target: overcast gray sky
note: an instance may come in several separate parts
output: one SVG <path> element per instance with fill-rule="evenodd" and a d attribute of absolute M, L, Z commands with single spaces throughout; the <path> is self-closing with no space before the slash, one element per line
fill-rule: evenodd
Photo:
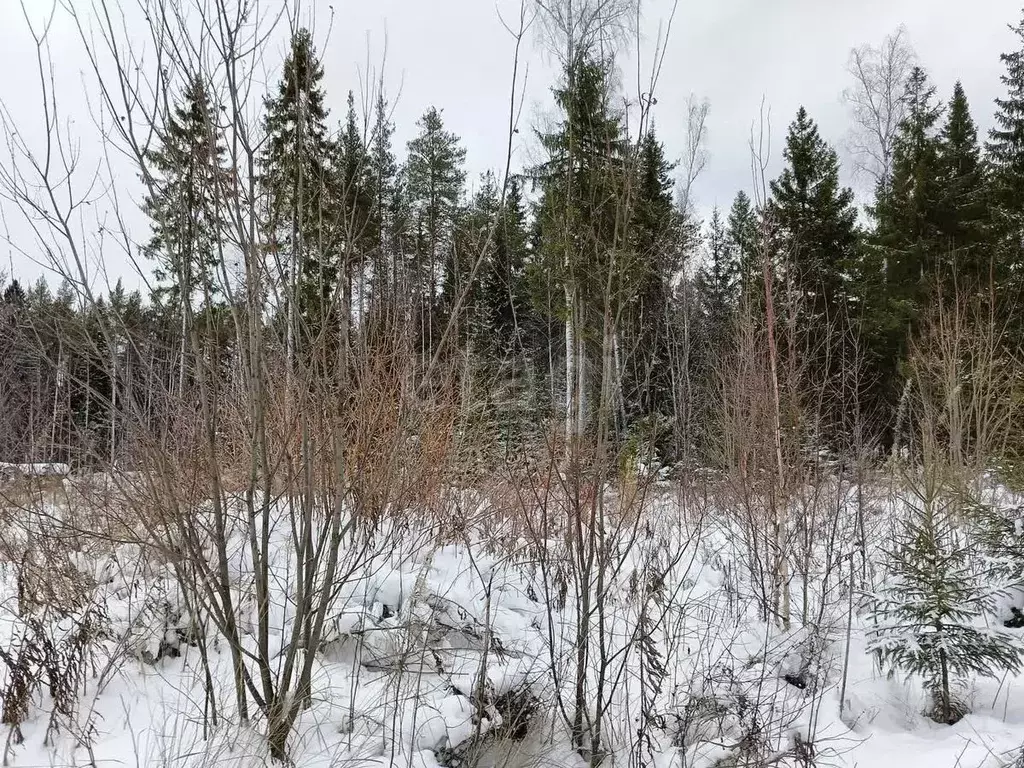
<path fill-rule="evenodd" d="M 695 190 L 698 208 L 705 212 L 713 205 L 728 206 L 737 189 L 751 187 L 747 143 L 763 97 L 771 112 L 773 171 L 779 167 L 784 131 L 801 103 L 818 122 L 824 136 L 841 150 L 849 119 L 839 96 L 850 80 L 844 69 L 851 47 L 878 42 L 902 23 L 908 28 L 909 39 L 945 100 L 957 78 L 963 81 L 975 117 L 984 131 L 990 125 L 994 98 L 1001 94 L 999 53 L 1015 45 L 1006 25 L 1021 18 L 1019 0 L 679 0 L 659 89 L 655 120 L 671 158 L 684 149 L 687 98 L 692 94 L 710 100 L 707 147 L 710 158 Z M 446 124 L 464 139 L 472 181 L 480 171 L 502 167 L 514 42 L 499 20 L 499 14 L 514 19 L 519 0 L 306 0 L 304 18 L 313 18 L 326 72 L 326 86 L 334 118 L 341 119 L 346 91 L 358 88 L 367 64 L 379 65 L 386 45 L 385 81 L 395 102 L 396 142 L 401 147 L 415 133 L 415 121 L 428 105 L 443 107 Z M 29 128 L 38 124 L 37 82 L 32 74 L 30 41 L 17 0 L 0 1 L 0 97 L 17 121 Z M 53 30 L 54 54 L 61 83 L 61 105 L 83 138 L 83 156 L 98 158 L 98 137 L 86 111 L 85 61 L 71 25 L 59 19 Z M 523 48 L 523 63 L 529 66 L 525 110 L 515 152 L 520 163 L 525 158 L 533 124 L 550 107 L 549 90 L 553 74 L 538 47 L 531 42 Z M 673 0 L 645 0 L 640 62 L 647 67 L 659 21 L 668 18 Z M 43 270 L 12 250 L 0 260 L 19 277 L 34 278 Z M 8 230 L 26 250 L 33 250 L 29 232 L 4 209 Z M 268 66 L 280 64 L 286 45 L 283 33 L 267 53 Z M 131 272 L 123 257 L 112 251 L 106 257 L 111 274 Z M 41 15 L 51 0 L 25 0 L 31 15 Z M 636 51 L 623 58 L 625 66 L 635 73 Z M 118 180 L 124 189 L 136 192 L 133 178 Z M 634 74 L 625 74 L 625 86 L 636 82 Z"/>

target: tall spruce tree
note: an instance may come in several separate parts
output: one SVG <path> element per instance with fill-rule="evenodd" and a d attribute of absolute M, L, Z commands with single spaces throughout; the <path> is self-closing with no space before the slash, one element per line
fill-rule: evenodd
<path fill-rule="evenodd" d="M 945 123 L 939 137 L 939 206 L 937 226 L 941 244 L 953 257 L 952 271 L 974 283 L 987 282 L 989 263 L 988 243 L 990 218 L 989 209 L 989 190 L 978 141 L 977 131 L 962 84 L 958 80 L 948 106 Z"/>
<path fill-rule="evenodd" d="M 398 277 L 395 271 L 398 266 L 399 238 L 396 228 L 398 224 L 398 165 L 393 153 L 392 140 L 394 128 L 389 118 L 388 105 L 383 93 L 378 93 L 369 151 L 367 181 L 370 206 L 367 236 L 367 246 L 372 253 L 373 273 L 371 297 L 374 308 L 370 316 L 380 318 L 386 303 L 393 300 L 397 290 Z"/>
<path fill-rule="evenodd" d="M 374 248 L 375 240 L 372 231 L 374 227 L 373 215 L 374 193 L 370 159 L 359 124 L 353 92 L 348 92 L 346 117 L 338 144 L 338 168 L 339 172 L 338 189 L 340 194 L 341 218 L 337 246 L 341 254 L 340 275 L 342 294 L 342 306 L 349 323 L 355 309 L 352 304 L 353 298 L 353 282 L 357 274 L 361 274 L 370 258 L 369 253 Z M 360 301 L 365 298 L 364 292 L 360 291 Z"/>
<path fill-rule="evenodd" d="M 719 208 L 715 207 L 707 224 L 703 240 L 703 261 L 692 282 L 691 291 L 698 303 L 697 323 L 690 323 L 695 330 L 691 335 L 696 341 L 691 347 L 687 356 L 696 375 L 689 376 L 697 391 L 693 407 L 696 414 L 691 432 L 698 432 L 698 444 L 705 456 L 713 461 L 717 442 L 714 425 L 721 425 L 721 384 L 719 376 L 730 357 L 735 337 L 734 331 L 744 288 L 741 279 L 739 249 L 730 232 Z"/>
<path fill-rule="evenodd" d="M 338 258 L 342 213 L 338 198 L 337 146 L 327 127 L 328 114 L 322 82 L 324 73 L 308 29 L 300 29 L 293 37 L 276 91 L 265 100 L 264 127 L 267 139 L 261 158 L 262 184 L 268 204 L 269 231 L 267 235 L 272 256 L 288 287 L 284 298 L 287 306 L 290 351 L 294 351 L 298 340 L 292 337 L 298 327 L 296 312 L 302 319 L 306 334 L 315 335 L 329 322 L 328 314 L 338 279 Z"/>
<path fill-rule="evenodd" d="M 715 206 L 708 224 L 705 240 L 705 261 L 697 274 L 697 285 L 703 309 L 708 322 L 712 348 L 720 348 L 727 336 L 729 325 L 735 309 L 740 287 L 740 260 L 738 248 L 722 218 L 721 211 Z"/>
<path fill-rule="evenodd" d="M 488 171 L 482 176 L 459 227 L 457 249 L 463 256 L 463 270 L 468 278 L 476 259 L 480 261 L 475 277 L 469 285 L 460 315 L 462 342 L 467 356 L 462 391 L 472 391 L 474 410 L 480 421 L 472 426 L 482 437 L 489 434 L 505 447 L 521 446 L 525 435 L 537 417 L 531 403 L 527 347 L 528 333 L 533 327 L 525 269 L 528 235 L 519 181 L 510 179 L 502 202 L 502 189 L 494 174 Z"/>
<path fill-rule="evenodd" d="M 780 176 L 770 183 L 771 196 L 765 208 L 767 241 L 779 279 L 772 279 L 771 303 L 776 321 L 778 369 L 785 380 L 782 387 L 787 399 L 782 405 L 783 427 L 797 436 L 827 443 L 840 438 L 851 414 L 842 396 L 846 372 L 843 368 L 845 335 L 835 330 L 843 327 L 852 305 L 852 277 L 858 263 L 859 241 L 853 191 L 840 185 L 838 155 L 819 135 L 818 127 L 802 106 L 789 128 L 784 155 L 786 163 Z M 817 392 L 812 418 L 807 419 L 800 405 L 804 392 Z"/>
<path fill-rule="evenodd" d="M 497 340 L 490 310 L 491 302 L 500 298 L 501 286 L 495 284 L 495 276 L 490 273 L 496 257 L 497 228 L 500 224 L 501 208 L 500 190 L 492 172 L 486 172 L 480 176 L 479 185 L 468 202 L 457 233 L 455 251 L 461 258 L 460 270 L 467 276 L 472 272 L 473 261 L 480 257 L 480 264 L 474 280 L 468 286 L 463 304 L 461 331 L 465 339 L 469 341 L 477 354 L 493 362 L 498 354 L 498 348 L 493 345 Z"/>
<path fill-rule="evenodd" d="M 877 226 L 865 245 L 866 252 L 859 278 L 862 329 L 869 354 L 872 384 L 865 394 L 869 409 L 878 415 L 880 426 L 885 432 L 897 405 L 903 386 L 900 370 L 907 354 L 908 344 L 916 332 L 919 317 L 931 300 L 933 287 L 948 248 L 941 231 L 943 187 L 942 143 L 937 126 L 943 108 L 935 101 L 935 90 L 922 67 L 913 67 L 904 89 L 904 118 L 899 126 L 894 145 L 891 180 L 876 188 L 876 199 L 871 211 Z"/>
<path fill-rule="evenodd" d="M 997 260 L 1000 274 L 1016 274 L 1019 281 L 1020 268 L 1024 262 L 1024 20 L 1011 28 L 1020 44 L 1016 50 L 1001 54 L 1000 59 L 1007 71 L 1000 78 L 1006 90 L 1006 96 L 996 99 L 995 125 L 990 131 L 986 146 L 987 156 L 992 169 L 992 186 L 994 209 L 994 226 L 998 241 Z"/>
<path fill-rule="evenodd" d="M 838 154 L 820 137 L 817 125 L 802 106 L 789 128 L 784 155 L 786 164 L 780 176 L 770 183 L 771 197 L 768 208 L 778 240 L 776 244 L 787 279 L 801 298 L 800 310 L 808 323 L 820 324 L 823 319 L 841 308 L 847 297 L 847 277 L 856 260 L 858 240 L 853 191 L 840 185 Z"/>
<path fill-rule="evenodd" d="M 900 125 L 895 144 L 892 179 L 887 187 L 879 189 L 873 212 L 877 225 L 873 242 L 880 251 L 889 296 L 901 309 L 904 321 L 912 321 L 927 302 L 928 288 L 935 276 L 940 249 L 939 212 L 941 188 L 940 161 L 941 144 L 936 128 L 943 108 L 935 102 L 935 90 L 922 67 L 914 67 L 904 90 L 905 116 Z"/>
<path fill-rule="evenodd" d="M 620 327 L 617 334 L 616 349 L 622 380 L 622 393 L 628 429 L 638 422 L 645 422 L 656 427 L 658 436 L 666 436 L 666 428 L 673 415 L 672 346 L 669 309 L 672 294 L 671 279 L 683 269 L 683 256 L 689 229 L 674 200 L 673 164 L 666 157 L 664 147 L 652 126 L 641 139 L 637 153 L 637 171 L 630 248 L 633 258 L 621 266 L 620 289 Z"/>
<path fill-rule="evenodd" d="M 602 336 L 602 320 L 609 291 L 618 295 L 618 286 L 612 260 L 623 233 L 616 225 L 621 201 L 628 147 L 619 113 L 611 108 L 610 62 L 595 58 L 580 50 L 575 58 L 566 63 L 560 84 L 554 89 L 555 102 L 562 116 L 552 131 L 538 135 L 547 159 L 529 172 L 542 189 L 536 216 L 539 242 L 535 272 L 544 278 L 537 286 L 538 304 L 563 322 L 564 340 L 566 434 L 582 435 L 591 422 L 591 407 L 597 388 L 589 370 L 600 370 L 599 359 Z"/>
<path fill-rule="evenodd" d="M 420 327 L 421 350 L 425 357 L 438 341 L 442 328 L 442 322 L 459 292 L 466 287 L 463 282 L 467 276 L 456 259 L 455 237 L 465 183 L 465 149 L 461 147 L 458 136 L 445 129 L 440 110 L 431 106 L 418 121 L 419 134 L 409 142 L 406 169 L 406 191 L 415 228 L 415 244 L 412 267 L 413 287 Z"/>
<path fill-rule="evenodd" d="M 187 384 L 186 349 L 191 321 L 197 299 L 208 321 L 220 294 L 220 243 L 225 230 L 221 209 L 217 202 L 226 191 L 228 172 L 224 164 L 224 151 L 216 124 L 216 108 L 204 83 L 197 77 L 187 83 L 179 101 L 168 116 L 159 137 L 159 146 L 147 156 L 154 176 L 142 209 L 150 220 L 153 236 L 147 247 L 148 254 L 157 262 L 155 304 L 163 307 L 177 329 L 178 369 L 177 381 L 179 394 L 184 394 Z M 207 321 L 204 332 L 209 330 Z"/>
<path fill-rule="evenodd" d="M 727 236 L 736 254 L 739 281 L 742 293 L 752 300 L 759 301 L 763 300 L 763 284 L 762 265 L 758 256 L 758 223 L 757 214 L 748 195 L 742 189 L 736 195 L 729 211 L 727 222 Z"/>
<path fill-rule="evenodd" d="M 476 197 L 474 209 L 482 226 L 495 226 L 491 247 L 481 271 L 481 304 L 488 335 L 488 345 L 494 354 L 501 356 L 521 350 L 524 340 L 524 333 L 530 324 L 528 287 L 526 283 L 525 268 L 528 237 L 521 182 L 515 179 L 510 180 L 503 207 L 500 203 L 500 191 L 493 174 L 487 173 Z M 479 215 L 488 212 L 486 216 Z"/>
<path fill-rule="evenodd" d="M 156 298 L 178 308 L 198 297 L 205 302 L 214 301 L 219 294 L 219 261 L 218 244 L 223 233 L 223 226 L 216 202 L 227 181 L 227 172 L 224 166 L 224 149 L 216 125 L 216 108 L 204 83 L 197 77 L 188 82 L 179 100 L 171 110 L 158 137 L 160 143 L 147 157 L 154 176 L 151 191 L 144 200 L 143 210 L 150 220 L 153 236 L 146 251 L 157 263 L 156 274 L 158 285 Z"/>

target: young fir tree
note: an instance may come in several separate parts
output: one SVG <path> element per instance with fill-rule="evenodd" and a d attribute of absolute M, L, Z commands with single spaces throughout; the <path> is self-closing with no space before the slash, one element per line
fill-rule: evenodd
<path fill-rule="evenodd" d="M 455 236 L 465 182 L 465 151 L 456 135 L 445 129 L 440 110 L 431 106 L 417 122 L 420 133 L 409 142 L 405 176 L 408 199 L 416 233 L 412 267 L 413 291 L 420 328 L 421 353 L 425 359 L 438 341 L 450 309 L 468 276 L 456 261 Z"/>
<path fill-rule="evenodd" d="M 972 548 L 971 542 L 954 528 L 951 506 L 932 488 L 926 486 L 909 506 L 909 515 L 895 536 L 895 546 L 886 553 L 890 576 L 872 606 L 874 625 L 870 631 L 869 649 L 876 652 L 891 674 L 898 671 L 921 676 L 934 705 L 929 713 L 936 721 L 953 724 L 964 714 L 963 703 L 955 700 L 953 687 L 969 675 L 996 677 L 1007 671 L 1014 673 L 1020 670 L 1023 650 L 1018 638 L 999 627 L 984 626 L 1004 592 L 1002 574 L 988 567 Z"/>
<path fill-rule="evenodd" d="M 1003 275 L 1019 274 L 1021 265 L 1024 261 L 1024 21 L 1010 29 L 1016 34 L 1020 45 L 1017 50 L 999 56 L 1007 71 L 1001 77 L 1007 95 L 996 100 L 995 126 L 989 131 L 989 139 L 986 144 L 987 156 L 992 169 L 992 184 L 995 230 L 998 238 L 997 271 Z"/>
<path fill-rule="evenodd" d="M 291 338 L 299 326 L 296 310 L 303 321 L 304 336 L 313 337 L 329 322 L 328 314 L 338 279 L 338 244 L 342 217 L 338 199 L 337 147 L 327 128 L 328 111 L 322 84 L 324 72 L 308 30 L 302 29 L 294 35 L 276 92 L 265 100 L 264 126 L 267 137 L 261 159 L 261 181 L 268 204 L 269 229 L 268 238 L 273 261 L 285 278 L 290 348 L 295 350 L 297 339 Z"/>
<path fill-rule="evenodd" d="M 953 264 L 949 267 L 960 277 L 967 277 L 972 284 L 987 283 L 989 263 L 987 242 L 989 234 L 989 191 L 977 135 L 977 131 L 962 84 L 958 80 L 948 107 L 945 123 L 939 136 L 939 191 L 937 227 L 941 246 L 952 254 Z"/>

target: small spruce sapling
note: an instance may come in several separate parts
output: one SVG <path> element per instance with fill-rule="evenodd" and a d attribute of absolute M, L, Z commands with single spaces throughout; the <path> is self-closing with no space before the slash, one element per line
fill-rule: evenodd
<path fill-rule="evenodd" d="M 971 500 L 968 505 L 977 529 L 977 539 L 991 566 L 992 570 L 1003 578 L 1008 592 L 1000 613 L 1004 626 L 1013 629 L 1024 629 L 1024 613 L 1021 609 L 1024 605 L 1024 509 L 1007 505 Z"/>
<path fill-rule="evenodd" d="M 894 548 L 886 552 L 890 577 L 871 605 L 876 622 L 869 632 L 869 649 L 878 653 L 883 666 L 892 675 L 898 671 L 921 676 L 934 704 L 930 716 L 938 722 L 953 724 L 964 714 L 963 704 L 952 698 L 950 685 L 971 675 L 994 677 L 1004 671 L 1019 672 L 1024 650 L 1015 635 L 1000 627 L 986 626 L 986 617 L 992 614 L 1009 586 L 1004 572 L 974 550 L 952 521 L 952 504 L 931 491 L 909 504 L 909 514 L 896 533 Z"/>

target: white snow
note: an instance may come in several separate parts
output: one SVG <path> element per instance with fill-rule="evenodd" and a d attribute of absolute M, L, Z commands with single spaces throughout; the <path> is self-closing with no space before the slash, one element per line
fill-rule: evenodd
<path fill-rule="evenodd" d="M 22 477 L 67 476 L 70 472 L 70 466 L 65 463 L 14 463 L 0 462 L 0 476 L 9 478 Z"/>
<path fill-rule="evenodd" d="M 802 622 L 804 589 L 796 577 L 791 584 L 793 623 L 789 632 L 761 618 L 752 566 L 739 527 L 720 509 L 709 509 L 700 521 L 664 483 L 630 547 L 620 541 L 603 606 L 603 651 L 592 616 L 589 714 L 605 706 L 606 765 L 712 768 L 752 738 L 777 765 L 797 765 L 795 744 L 811 740 L 817 765 L 882 768 L 917 766 L 988 768 L 1012 765 L 1024 743 L 1024 676 L 971 681 L 963 691 L 972 711 L 955 726 L 936 725 L 922 714 L 926 704 L 920 680 L 887 677 L 868 652 L 865 620 L 853 612 L 845 700 L 840 706 L 848 599 L 844 583 L 848 559 L 825 581 L 824 536 L 814 550 L 808 622 Z M 452 755 L 479 739 L 478 766 L 587 765 L 571 747 L 559 706 L 571 704 L 580 593 L 571 575 L 562 583 L 552 572 L 566 554 L 564 538 L 543 542 L 475 536 L 444 542 L 436 531 L 409 521 L 383 525 L 368 549 L 346 540 L 342 557 L 353 573 L 338 589 L 327 638 L 315 661 L 312 705 L 301 713 L 288 746 L 297 766 L 454 766 Z M 9 766 L 96 765 L 254 766 L 267 764 L 260 717 L 242 724 L 232 698 L 230 654 L 215 636 L 206 640 L 220 721 L 204 730 L 203 671 L 198 646 L 178 641 L 191 619 L 169 563 L 156 562 L 130 543 L 96 549 L 82 539 L 72 546 L 65 565 L 88 585 L 82 602 L 32 614 L 54 644 L 69 643 L 87 618 L 104 629 L 90 639 L 89 663 L 72 717 L 56 716 L 42 667 L 32 667 L 41 680 L 18 739 L 11 738 L 6 751 Z M 277 520 L 272 558 L 271 657 L 280 658 L 291 634 L 294 610 L 291 577 L 297 567 L 287 527 Z M 669 563 L 659 598 L 645 604 L 664 678 L 650 698 L 649 744 L 638 744 L 647 663 L 635 636 L 645 601 L 645 577 Z M 32 631 L 21 610 L 16 566 L 0 566 L 0 647 L 13 657 Z M 233 588 L 243 607 L 244 642 L 251 648 L 258 623 L 254 606 L 244 600 L 254 574 L 241 527 L 231 533 Z M 519 692 L 535 696 L 539 704 L 523 740 L 512 740 L 496 700 Z M 880 505 L 872 512 L 869 549 L 885 545 L 884 530 L 899 505 Z M 33 551 L 42 522 L 22 520 L 3 534 Z M 858 557 L 851 513 L 837 532 L 839 555 Z M 609 680 L 599 703 L 597 654 L 604 652 Z M 783 679 L 803 674 L 813 682 L 804 690 Z M 12 679 L 5 663 L 0 663 L 4 695 Z M 62 510 L 40 510 L 48 521 L 64 519 Z M 181 655 L 164 655 L 172 645 Z"/>

